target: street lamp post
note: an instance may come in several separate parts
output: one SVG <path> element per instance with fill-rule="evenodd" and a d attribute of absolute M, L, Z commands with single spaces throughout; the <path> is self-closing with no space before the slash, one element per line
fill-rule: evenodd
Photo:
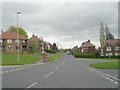
<path fill-rule="evenodd" d="M 17 48 L 18 60 L 18 65 L 20 63 L 19 56 L 20 56 L 19 53 L 19 48 L 20 50 L 19 43 L 19 36 L 18 32 L 19 34 L 18 29 L 18 15 L 22 12 L 18 11 L 17 14 Z"/>

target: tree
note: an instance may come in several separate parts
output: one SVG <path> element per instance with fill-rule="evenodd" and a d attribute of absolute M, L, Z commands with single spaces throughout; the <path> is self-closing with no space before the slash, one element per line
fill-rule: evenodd
<path fill-rule="evenodd" d="M 52 53 L 56 53 L 58 51 L 58 47 L 57 47 L 56 43 L 53 43 L 52 48 Z"/>
<path fill-rule="evenodd" d="M 18 33 L 23 36 L 27 38 L 28 38 L 28 36 L 24 29 L 22 27 L 18 27 Z M 9 27 L 7 31 L 16 32 L 17 34 L 17 27 L 13 26 L 12 26 L 10 27 Z"/>
<path fill-rule="evenodd" d="M 102 45 L 105 41 L 110 39 L 114 39 L 114 37 L 110 32 L 110 31 L 109 27 L 105 24 L 105 25 L 101 22 L 100 35 L 100 44 Z"/>
<path fill-rule="evenodd" d="M 28 43 L 28 52 L 31 53 L 38 52 L 37 46 L 37 42 L 32 40 L 29 40 Z"/>
<path fill-rule="evenodd" d="M 106 35 L 106 40 L 113 39 L 114 39 L 114 36 L 110 33 Z"/>

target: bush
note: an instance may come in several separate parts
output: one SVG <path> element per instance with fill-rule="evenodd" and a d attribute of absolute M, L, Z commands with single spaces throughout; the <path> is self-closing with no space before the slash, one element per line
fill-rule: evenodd
<path fill-rule="evenodd" d="M 76 58 L 96 58 L 97 57 L 95 53 L 85 53 L 75 52 L 74 55 Z"/>
<path fill-rule="evenodd" d="M 99 58 L 108 58 L 109 56 L 99 56 Z M 120 56 L 110 56 L 112 58 L 120 58 Z"/>

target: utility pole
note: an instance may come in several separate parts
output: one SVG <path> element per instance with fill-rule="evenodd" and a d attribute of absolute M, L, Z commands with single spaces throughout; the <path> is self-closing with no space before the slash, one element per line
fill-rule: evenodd
<path fill-rule="evenodd" d="M 17 14 L 17 48 L 18 60 L 18 65 L 20 62 L 20 57 L 19 53 L 20 49 L 19 42 L 19 36 L 18 32 L 19 34 L 18 27 L 18 15 L 22 12 L 18 11 Z"/>
<path fill-rule="evenodd" d="M 109 35 L 111 34 L 108 34 L 109 46 L 109 60 L 111 58 L 110 51 L 111 50 L 110 43 L 110 39 Z"/>
<path fill-rule="evenodd" d="M 71 50 L 72 50 L 73 54 L 74 57 L 74 48 L 73 51 L 72 48 L 74 47 L 74 43 L 73 34 L 72 35 L 72 45 Z"/>
<path fill-rule="evenodd" d="M 58 41 L 57 44 L 57 59 L 58 57 L 58 51 L 59 53 L 58 45 Z"/>

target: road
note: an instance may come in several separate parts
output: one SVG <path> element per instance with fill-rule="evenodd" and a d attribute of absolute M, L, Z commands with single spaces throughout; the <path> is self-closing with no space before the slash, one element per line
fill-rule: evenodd
<path fill-rule="evenodd" d="M 64 55 L 61 59 L 53 61 L 54 62 L 49 62 L 45 64 L 40 64 L 30 65 L 18 67 L 11 68 L 7 69 L 3 69 L 2 76 L 2 87 L 5 88 L 25 88 L 26 90 L 32 88 L 118 88 L 118 83 L 119 79 L 118 78 L 118 74 L 117 70 L 107 70 L 97 69 L 89 67 L 89 64 L 92 63 L 99 62 L 103 62 L 100 60 L 82 60 L 72 57 L 74 56 L 68 55 Z"/>

